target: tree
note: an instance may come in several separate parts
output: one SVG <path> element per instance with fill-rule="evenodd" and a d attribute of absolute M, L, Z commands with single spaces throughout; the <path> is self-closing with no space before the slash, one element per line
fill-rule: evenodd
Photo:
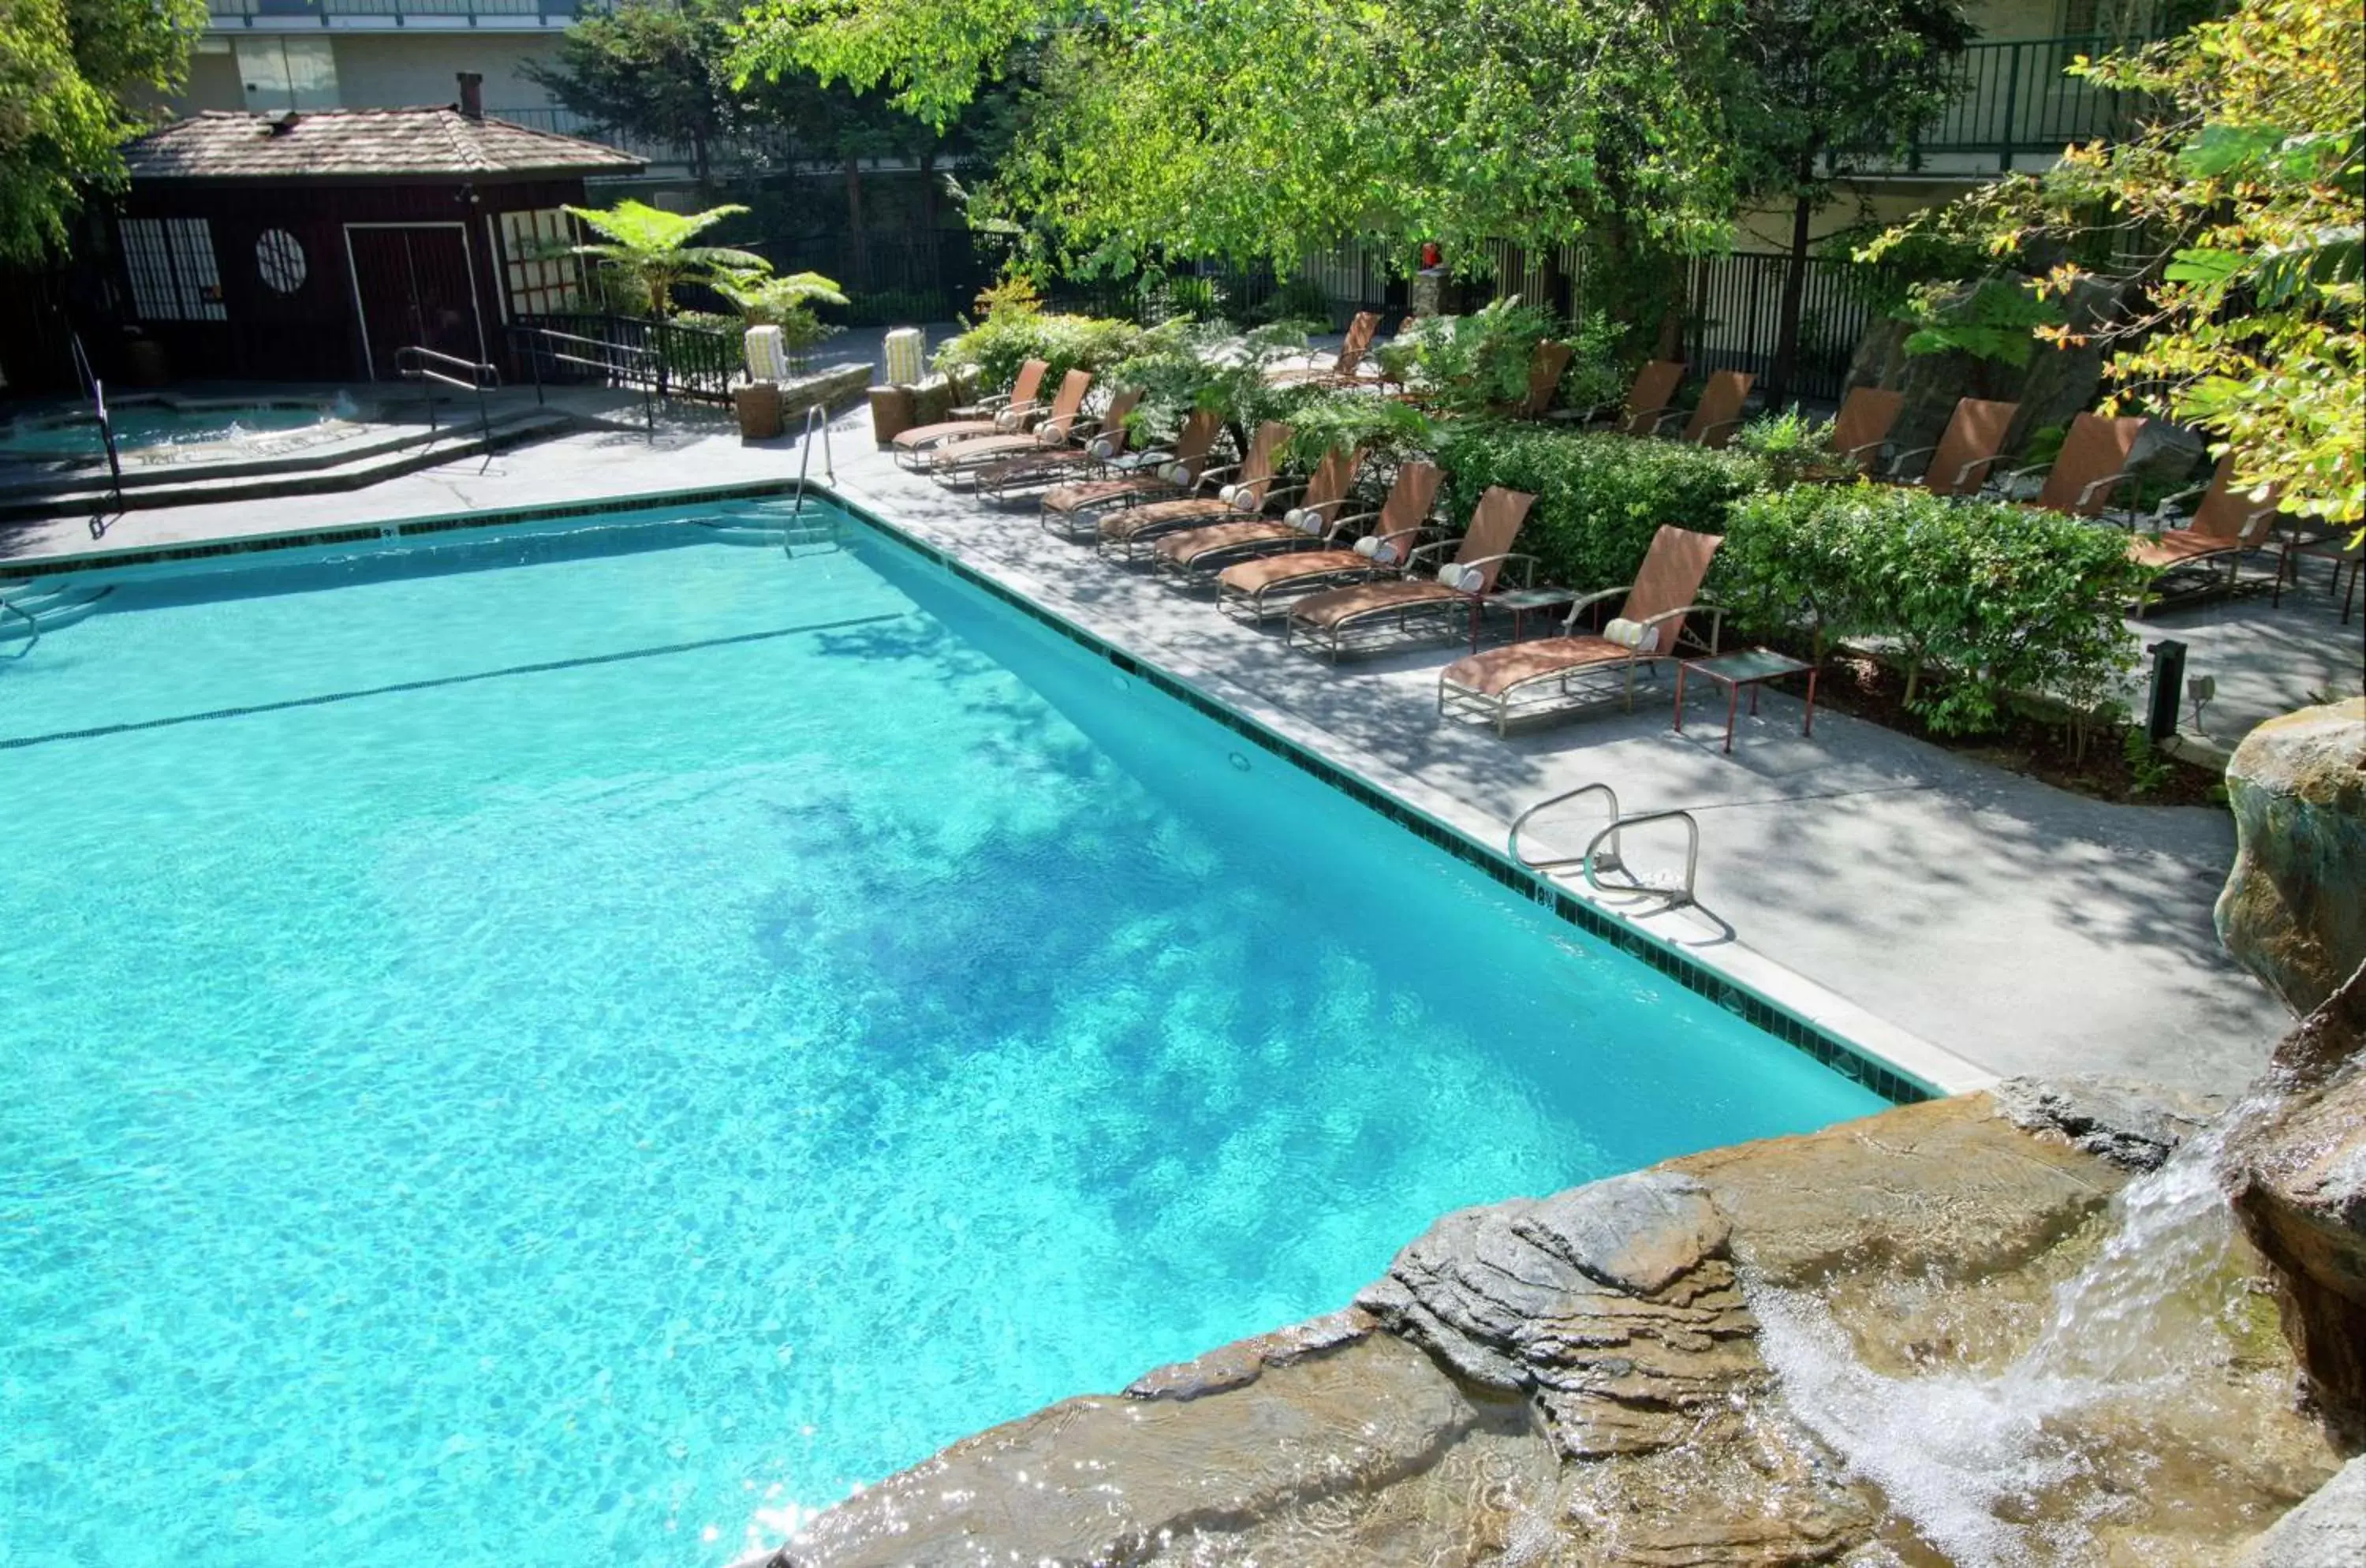
<path fill-rule="evenodd" d="M 2103 86 L 2149 96 L 2154 118 L 2132 139 L 2070 150 L 2051 172 L 1989 186 L 1930 223 L 1983 230 L 2000 265 L 2044 271 L 2043 290 L 2057 297 L 2090 271 L 2120 283 L 2137 303 L 2119 320 L 2088 333 L 2114 350 L 2106 371 L 2120 385 L 2141 384 L 2177 418 L 2214 433 L 2246 484 L 2278 487 L 2286 510 L 2354 525 L 2366 515 L 2366 167 L 2359 105 L 2366 96 L 2366 23 L 2355 0 L 2248 0 L 2230 15 L 2170 40 L 2073 67 Z M 1907 242 L 1910 231 L 1892 231 L 1867 254 Z M 2075 329 L 2055 326 L 2039 335 L 2066 342 Z"/>
<path fill-rule="evenodd" d="M 565 209 L 603 238 L 602 242 L 575 245 L 571 250 L 623 275 L 646 301 L 651 315 L 663 317 L 673 312 L 672 289 L 684 283 L 729 284 L 746 288 L 772 268 L 760 255 L 736 248 L 692 244 L 691 241 L 724 219 L 746 213 L 746 207 L 727 204 L 688 215 L 672 213 L 628 198 L 605 210 L 569 207 Z"/>
<path fill-rule="evenodd" d="M 124 175 L 120 145 L 145 127 L 152 114 L 132 102 L 141 92 L 170 93 L 184 80 L 189 46 L 205 23 L 204 0 L 0 0 L 0 261 L 29 266 L 62 246 L 86 191 L 119 186 Z"/>
<path fill-rule="evenodd" d="M 1793 210 L 1788 261 L 1778 315 L 1776 349 L 1765 385 L 1770 402 L 1785 395 L 1795 372 L 1813 215 L 1860 157 L 1890 158 L 1905 153 L 1915 132 L 1943 109 L 1957 87 L 1952 68 L 1973 34 L 1957 0 L 1744 0 L 1732 79 L 1726 95 L 1735 146 L 1744 164 L 1744 188 L 1753 195 L 1786 197 Z"/>
<path fill-rule="evenodd" d="M 584 16 L 563 34 L 554 62 L 527 62 L 520 73 L 544 87 L 564 107 L 603 129 L 639 140 L 682 147 L 689 154 L 693 177 L 703 183 L 710 177 L 714 148 L 734 133 L 738 114 L 726 62 L 729 47 L 727 26 L 733 12 L 717 0 L 632 0 L 607 13 Z"/>
<path fill-rule="evenodd" d="M 1045 257 L 1078 270 L 1129 271 L 1164 252 L 1285 264 L 1347 238 L 1378 238 L 1409 258 L 1415 242 L 1437 239 L 1464 267 L 1477 266 L 1490 240 L 1511 240 L 1545 253 L 1591 231 L 1630 273 L 1664 285 L 1667 257 L 1707 248 L 1723 237 L 1734 196 L 1715 90 L 1727 0 L 1678 0 L 1646 7 L 1608 0 L 1145 0 L 1116 7 L 1083 0 L 774 0 L 744 28 L 742 62 L 754 68 L 808 67 L 825 79 L 893 93 L 898 106 L 941 127 L 998 77 L 1012 49 L 1030 48 L 1042 62 L 1027 122 L 981 203 L 986 214 L 1023 224 Z"/>

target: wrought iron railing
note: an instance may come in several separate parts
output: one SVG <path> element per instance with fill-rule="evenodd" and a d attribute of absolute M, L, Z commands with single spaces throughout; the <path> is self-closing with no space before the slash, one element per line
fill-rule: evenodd
<path fill-rule="evenodd" d="M 472 26 L 486 22 L 498 26 L 563 26 L 577 16 L 609 9 L 613 0 L 207 0 L 209 23 L 219 27 L 253 27 L 259 21 L 276 25 L 314 19 L 326 27 L 338 17 L 369 17 L 463 19 Z"/>
<path fill-rule="evenodd" d="M 524 373 L 539 382 L 592 379 L 653 391 L 658 396 L 726 401 L 744 362 L 744 339 L 740 333 L 677 321 L 595 312 L 569 312 L 520 318 L 512 335 L 513 351 L 524 362 Z M 563 338 L 577 345 L 562 355 L 550 348 Z M 598 344 L 602 352 L 590 352 L 584 344 Z"/>
<path fill-rule="evenodd" d="M 1972 44 L 1956 63 L 1957 96 L 1917 139 L 1908 163 L 1918 167 L 1932 155 L 1992 157 L 2000 172 L 2060 153 L 2067 145 L 2123 136 L 2132 130 L 2146 103 L 2138 96 L 2111 92 L 2067 73 L 2079 56 L 2097 57 L 2131 45 L 2133 40 L 2102 37 L 1986 41 Z"/>

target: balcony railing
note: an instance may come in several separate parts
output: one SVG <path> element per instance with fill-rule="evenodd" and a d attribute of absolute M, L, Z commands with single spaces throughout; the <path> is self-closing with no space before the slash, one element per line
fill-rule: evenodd
<path fill-rule="evenodd" d="M 632 153 L 655 164 L 690 165 L 693 160 L 687 145 L 625 134 L 564 107 L 548 106 L 529 107 L 488 107 L 487 115 L 531 129 L 592 141 Z M 708 144 L 709 163 L 718 168 L 741 168 L 753 164 L 779 167 L 789 163 L 792 148 L 788 136 L 761 134 L 728 138 Z"/>
<path fill-rule="evenodd" d="M 563 26 L 579 16 L 607 9 L 613 0 L 207 0 L 209 23 L 218 28 L 282 27 L 314 22 L 325 27 L 348 19 L 389 18 L 399 25 L 412 18 L 439 24 L 493 25 L 499 27 Z"/>
<path fill-rule="evenodd" d="M 2056 156 L 2067 145 L 2122 136 L 2131 130 L 2146 104 L 2138 96 L 2111 92 L 2065 73 L 2080 55 L 2097 57 L 2130 44 L 2125 38 L 2067 38 L 1989 41 L 1972 44 L 1956 64 L 1959 94 L 1916 141 L 1909 166 L 1922 169 L 1932 158 L 1994 160 L 2000 173 Z"/>

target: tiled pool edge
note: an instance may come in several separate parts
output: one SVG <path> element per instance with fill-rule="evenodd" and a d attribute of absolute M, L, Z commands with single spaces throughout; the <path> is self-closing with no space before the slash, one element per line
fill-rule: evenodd
<path fill-rule="evenodd" d="M 1994 1077 L 1744 948 L 1735 949 L 1736 964 L 1703 960 L 1567 887 L 1538 876 L 1463 829 L 1274 727 L 1209 694 L 1187 678 L 1122 647 L 830 486 L 815 483 L 808 488 L 890 543 L 924 558 L 1309 774 L 1539 905 L 1896 1105 L 1983 1087 Z M 24 577 L 178 562 L 276 550 L 389 542 L 445 533 L 777 497 L 794 491 L 794 480 L 773 479 L 452 513 L 193 543 L 86 552 L 7 564 L 4 570 Z M 1853 1036 L 1882 1036 L 1890 1048 L 1887 1055 Z M 1931 1071 L 1915 1071 L 1898 1057 L 1928 1063 Z M 1851 1034 L 1818 1021 L 1844 1019 Z"/>

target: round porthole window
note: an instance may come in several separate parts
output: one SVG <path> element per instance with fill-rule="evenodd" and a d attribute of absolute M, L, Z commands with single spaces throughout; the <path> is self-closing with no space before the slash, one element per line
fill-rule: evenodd
<path fill-rule="evenodd" d="M 271 229 L 261 232 L 256 243 L 257 265 L 262 279 L 270 288 L 284 294 L 292 294 L 301 287 L 307 276 L 307 262 L 301 244 L 293 234 L 284 229 Z"/>

